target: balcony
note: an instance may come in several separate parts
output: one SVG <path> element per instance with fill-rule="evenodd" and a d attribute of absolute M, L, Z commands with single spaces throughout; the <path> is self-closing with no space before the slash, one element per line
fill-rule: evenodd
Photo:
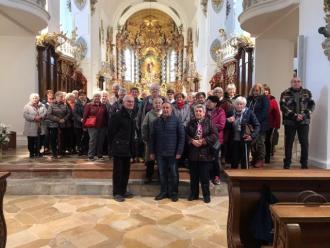
<path fill-rule="evenodd" d="M 42 29 L 47 27 L 50 17 L 49 13 L 45 10 L 46 4 L 46 0 L 0 0 L 0 35 L 17 35 L 17 33 L 27 32 L 28 33 L 36 34 Z"/>
<path fill-rule="evenodd" d="M 276 24 L 282 19 L 298 9 L 299 7 L 299 0 L 243 0 L 243 10 L 239 17 L 239 21 L 242 29 L 248 32 L 253 36 L 257 37 Z"/>

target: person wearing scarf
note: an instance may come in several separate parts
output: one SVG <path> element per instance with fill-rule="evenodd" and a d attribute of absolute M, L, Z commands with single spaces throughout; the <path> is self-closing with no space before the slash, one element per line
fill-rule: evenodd
<path fill-rule="evenodd" d="M 242 170 L 248 167 L 249 160 L 250 144 L 252 140 L 256 138 L 260 130 L 260 124 L 258 120 L 252 110 L 246 108 L 246 99 L 243 97 L 237 97 L 234 102 L 234 109 L 231 115 L 226 121 L 231 124 L 231 135 L 232 139 L 230 141 L 231 163 L 231 169 L 237 169 L 240 163 Z M 250 127 L 253 129 L 251 131 Z"/>

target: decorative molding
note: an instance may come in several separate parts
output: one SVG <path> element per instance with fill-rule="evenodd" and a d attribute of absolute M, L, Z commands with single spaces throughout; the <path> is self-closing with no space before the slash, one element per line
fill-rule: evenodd
<path fill-rule="evenodd" d="M 223 6 L 224 0 L 211 0 L 212 2 L 212 7 L 215 12 L 218 13 L 220 12 Z"/>
<path fill-rule="evenodd" d="M 299 0 L 244 0 L 243 3 L 243 10 L 241 14 L 239 15 L 238 19 L 241 24 L 241 25 L 248 20 L 254 17 L 278 11 L 286 8 L 293 5 L 299 5 Z"/>
<path fill-rule="evenodd" d="M 94 15 L 96 8 L 96 6 L 95 6 L 98 1 L 99 0 L 90 0 L 90 5 L 91 15 Z"/>
<path fill-rule="evenodd" d="M 229 1 L 230 0 L 227 0 L 226 3 L 226 17 L 227 19 L 231 11 L 231 5 Z"/>
<path fill-rule="evenodd" d="M 74 2 L 77 8 L 81 11 L 83 10 L 86 5 L 87 1 L 88 0 L 74 0 Z"/>
<path fill-rule="evenodd" d="M 221 43 L 219 39 L 215 39 L 212 43 L 210 47 L 210 54 L 211 58 L 215 61 L 213 62 L 218 62 L 218 53 L 221 49 Z"/>
<path fill-rule="evenodd" d="M 203 14 L 204 12 L 205 18 L 207 16 L 207 12 L 208 0 L 201 0 L 200 5 L 201 3 Z"/>
<path fill-rule="evenodd" d="M 322 47 L 324 50 L 324 52 L 330 62 L 330 0 L 324 0 L 324 6 L 325 18 L 324 18 L 327 26 L 319 28 L 319 33 L 323 34 L 325 37 L 324 43 L 323 41 L 322 43 Z"/>

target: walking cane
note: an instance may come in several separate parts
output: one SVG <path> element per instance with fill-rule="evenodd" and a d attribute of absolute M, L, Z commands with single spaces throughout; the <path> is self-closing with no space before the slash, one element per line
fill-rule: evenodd
<path fill-rule="evenodd" d="M 247 150 L 248 146 L 246 141 L 244 141 L 245 156 L 246 162 L 245 160 L 246 164 L 246 169 L 248 170 L 249 169 L 249 165 L 248 152 Z"/>

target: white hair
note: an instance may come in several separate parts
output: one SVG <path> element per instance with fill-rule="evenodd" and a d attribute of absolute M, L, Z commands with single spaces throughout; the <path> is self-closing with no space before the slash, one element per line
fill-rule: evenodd
<path fill-rule="evenodd" d="M 72 94 L 78 94 L 80 92 L 78 90 L 74 90 L 73 89 Z"/>
<path fill-rule="evenodd" d="M 228 84 L 226 88 L 226 92 L 227 91 L 231 89 L 237 90 L 236 89 L 236 88 L 235 84 Z"/>
<path fill-rule="evenodd" d="M 74 93 L 67 93 L 66 98 L 66 100 L 69 100 L 70 97 L 74 97 L 75 99 L 75 97 Z"/>
<path fill-rule="evenodd" d="M 118 92 L 118 94 L 127 94 L 127 90 L 124 88 L 120 88 Z"/>
<path fill-rule="evenodd" d="M 101 97 L 101 92 L 99 91 L 95 91 L 97 92 L 94 92 L 92 97 L 95 98 L 93 97 L 97 96 Z"/>
<path fill-rule="evenodd" d="M 101 95 L 104 96 L 104 95 L 109 96 L 109 93 L 107 91 L 103 90 L 102 92 L 101 90 Z"/>
<path fill-rule="evenodd" d="M 196 109 L 203 109 L 203 113 L 204 111 L 205 113 L 206 109 L 205 105 L 201 104 L 198 104 L 194 106 L 194 111 L 195 113 Z"/>
<path fill-rule="evenodd" d="M 157 97 L 153 99 L 152 102 L 154 104 L 158 101 L 162 103 L 163 103 L 163 99 L 161 97 Z"/>
<path fill-rule="evenodd" d="M 120 88 L 120 84 L 119 83 L 115 83 L 112 85 L 112 89 L 117 88 L 115 89 L 119 89 Z"/>
<path fill-rule="evenodd" d="M 149 91 L 155 90 L 159 90 L 160 89 L 160 85 L 156 83 L 152 83 L 154 84 L 151 84 L 149 89 L 151 90 Z"/>
<path fill-rule="evenodd" d="M 223 93 L 223 89 L 221 87 L 217 87 L 213 89 L 213 93 L 218 92 Z"/>
<path fill-rule="evenodd" d="M 39 99 L 40 99 L 39 94 L 35 93 L 31 93 L 33 94 L 30 94 L 29 99 L 30 102 L 32 102 L 33 98 L 36 97 Z"/>
<path fill-rule="evenodd" d="M 247 103 L 247 102 L 246 98 L 241 96 L 240 96 L 236 98 L 234 102 L 235 107 L 238 103 L 242 103 L 245 107 Z"/>

